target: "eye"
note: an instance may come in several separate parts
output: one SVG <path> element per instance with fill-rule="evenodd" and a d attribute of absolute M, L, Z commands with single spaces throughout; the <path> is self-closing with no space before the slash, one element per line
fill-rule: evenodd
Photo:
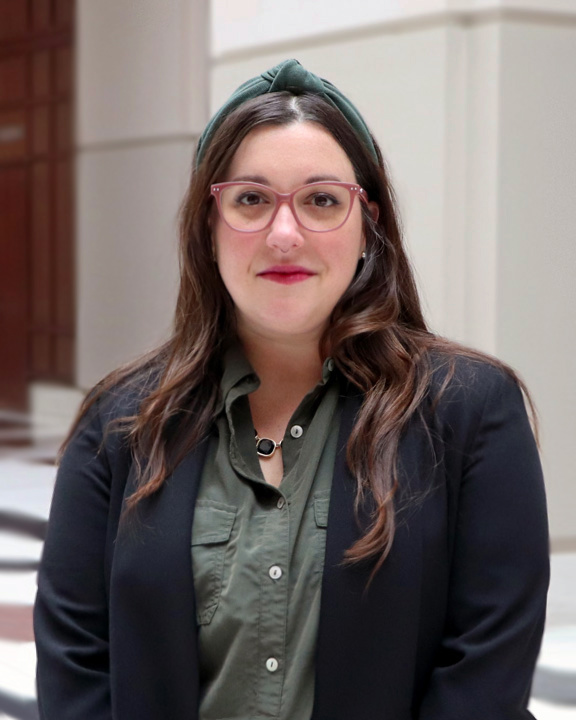
<path fill-rule="evenodd" d="M 307 197 L 306 203 L 322 208 L 328 208 L 340 204 L 339 200 L 331 194 L 324 192 L 319 192 L 311 195 Z"/>
<path fill-rule="evenodd" d="M 269 202 L 268 198 L 264 196 L 264 195 L 253 190 L 241 192 L 235 199 L 235 203 L 239 205 L 248 206 L 255 206 L 261 204 L 265 204 Z"/>

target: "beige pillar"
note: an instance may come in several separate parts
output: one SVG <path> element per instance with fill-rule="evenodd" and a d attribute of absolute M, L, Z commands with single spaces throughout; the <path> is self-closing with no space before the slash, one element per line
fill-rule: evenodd
<path fill-rule="evenodd" d="M 78 239 L 78 384 L 86 389 L 110 370 L 159 343 L 169 331 L 174 306 L 177 276 L 176 248 L 177 242 L 176 213 L 186 185 L 194 143 L 207 118 L 206 66 L 207 12 L 204 2 L 185 0 L 137 0 L 78 0 L 77 123 L 78 161 L 77 235 Z"/>

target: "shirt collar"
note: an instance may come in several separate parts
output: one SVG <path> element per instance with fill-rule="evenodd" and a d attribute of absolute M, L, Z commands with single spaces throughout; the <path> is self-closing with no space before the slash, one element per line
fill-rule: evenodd
<path fill-rule="evenodd" d="M 220 386 L 221 394 L 216 409 L 217 414 L 222 412 L 233 389 L 241 390 L 241 392 L 234 392 L 235 398 L 240 394 L 248 394 L 255 391 L 260 386 L 260 381 L 238 341 L 225 351 L 223 361 L 223 372 Z M 325 386 L 329 381 L 334 371 L 334 360 L 329 356 L 324 362 L 322 368 L 321 379 L 315 389 Z"/>
<path fill-rule="evenodd" d="M 246 385 L 245 390 L 246 394 L 252 392 L 259 387 L 260 382 L 250 363 L 247 359 L 242 348 L 239 343 L 235 343 L 225 351 L 223 359 L 223 372 L 220 384 L 220 399 L 216 407 L 217 415 L 223 411 L 226 401 L 232 390 L 241 384 Z"/>

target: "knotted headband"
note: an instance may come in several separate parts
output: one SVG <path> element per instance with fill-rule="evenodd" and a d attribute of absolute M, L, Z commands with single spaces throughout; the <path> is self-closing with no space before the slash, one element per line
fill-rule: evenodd
<path fill-rule="evenodd" d="M 197 145 L 196 164 L 199 165 L 205 152 L 218 128 L 229 114 L 246 101 L 268 93 L 286 91 L 296 95 L 304 93 L 316 94 L 341 112 L 363 142 L 377 162 L 378 156 L 369 129 L 355 106 L 331 83 L 306 70 L 297 60 L 289 59 L 240 85 L 237 89 L 211 119 L 202 134 Z"/>

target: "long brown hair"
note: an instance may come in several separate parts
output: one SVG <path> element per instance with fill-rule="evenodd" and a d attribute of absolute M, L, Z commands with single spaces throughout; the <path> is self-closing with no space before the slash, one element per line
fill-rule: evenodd
<path fill-rule="evenodd" d="M 348 464 L 357 482 L 357 509 L 369 492 L 373 518 L 364 535 L 346 553 L 349 562 L 375 557 L 375 572 L 389 553 L 395 530 L 394 498 L 398 483 L 397 462 L 398 444 L 408 422 L 420 409 L 431 385 L 433 369 L 430 359 L 432 349 L 443 355 L 448 368 L 444 385 L 448 382 L 457 354 L 486 359 L 516 377 L 513 371 L 496 360 L 433 335 L 426 326 L 412 271 L 404 248 L 393 191 L 377 144 L 377 163 L 339 111 L 313 94 L 273 93 L 248 101 L 231 113 L 219 128 L 198 167 L 194 169 L 180 213 L 180 286 L 171 338 L 158 350 L 109 374 L 89 396 L 69 437 L 74 433 L 78 423 L 98 397 L 112 389 L 130 385 L 140 388 L 141 401 L 135 415 L 122 419 L 121 427 L 129 437 L 138 472 L 138 488 L 127 500 L 128 514 L 142 499 L 158 491 L 182 456 L 205 438 L 215 418 L 224 350 L 235 334 L 235 309 L 213 259 L 209 217 L 213 211 L 210 185 L 222 181 L 238 147 L 249 132 L 258 126 L 313 122 L 325 128 L 345 150 L 355 170 L 357 180 L 380 210 L 377 221 L 363 208 L 367 256 L 352 283 L 334 309 L 319 349 L 324 357 L 331 355 L 344 377 L 363 394 L 363 401 L 347 446 Z"/>

